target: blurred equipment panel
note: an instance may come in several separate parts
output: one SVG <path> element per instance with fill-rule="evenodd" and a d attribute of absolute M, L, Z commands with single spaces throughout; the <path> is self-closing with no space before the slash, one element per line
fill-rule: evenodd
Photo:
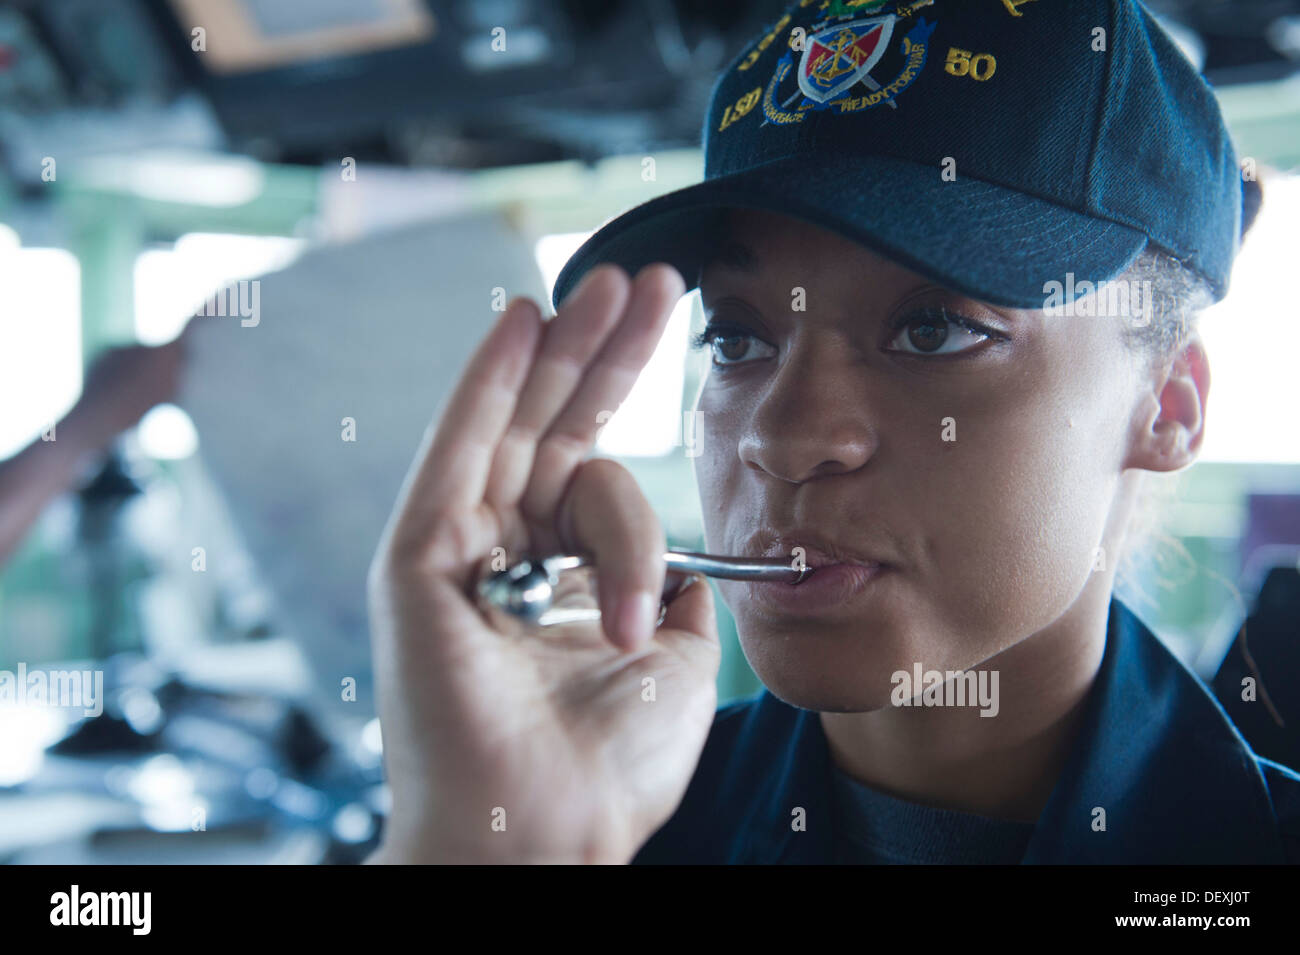
<path fill-rule="evenodd" d="M 144 98 L 162 101 L 174 95 L 183 81 L 174 55 L 167 47 L 167 39 L 138 0 L 50 0 L 30 7 L 37 24 L 51 42 L 79 102 L 97 106 L 120 105 L 132 99 Z"/>
<path fill-rule="evenodd" d="M 337 162 L 342 155 L 374 161 L 471 169 L 570 158 L 598 158 L 627 149 L 695 147 L 713 75 L 764 22 L 779 19 L 785 0 L 728 1 L 706 5 L 666 0 L 445 0 L 146 0 L 192 81 L 207 94 L 235 146 L 276 161 Z"/>
<path fill-rule="evenodd" d="M 192 50 L 204 53 L 207 67 L 217 73 L 247 72 L 425 43 L 434 33 L 434 18 L 421 0 L 317 0 L 310 4 L 287 3 L 282 0 L 170 0 L 179 21 L 189 28 Z"/>
<path fill-rule="evenodd" d="M 157 147 L 195 145 L 193 128 L 206 118 L 232 148 L 269 161 L 335 165 L 342 159 L 469 170 L 697 146 L 713 79 L 754 37 L 781 22 L 786 0 L 411 0 L 21 0 L 0 11 L 0 136 L 5 113 L 81 111 L 108 106 L 122 113 L 123 135 L 97 138 L 125 150 L 141 137 L 126 106 L 197 99 L 206 115 L 149 119 Z M 1246 4 L 1215 0 L 1149 0 L 1148 5 L 1214 86 L 1277 80 L 1293 74 L 1300 59 L 1300 0 L 1264 0 Z M 58 139 L 65 155 L 74 140 Z"/>
<path fill-rule="evenodd" d="M 31 22 L 15 9 L 0 9 L 0 110 L 52 109 L 64 105 L 67 93 L 62 75 L 52 53 L 39 37 Z"/>

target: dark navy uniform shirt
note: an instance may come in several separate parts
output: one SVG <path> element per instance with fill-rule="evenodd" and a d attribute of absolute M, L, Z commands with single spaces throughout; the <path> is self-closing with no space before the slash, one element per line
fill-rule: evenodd
<path fill-rule="evenodd" d="M 1155 864 L 1297 863 L 1300 859 L 1300 774 L 1254 753 L 1208 690 L 1121 601 L 1112 598 L 1105 653 L 1068 760 L 1020 858 L 1020 863 Z M 694 775 L 679 808 L 639 851 L 632 863 L 832 863 L 843 860 L 842 833 L 836 832 L 833 765 L 818 713 L 793 707 L 764 692 L 719 708 Z M 1104 809 L 1105 831 L 1094 830 L 1096 807 Z M 803 831 L 792 825 L 797 807 L 802 809 Z"/>

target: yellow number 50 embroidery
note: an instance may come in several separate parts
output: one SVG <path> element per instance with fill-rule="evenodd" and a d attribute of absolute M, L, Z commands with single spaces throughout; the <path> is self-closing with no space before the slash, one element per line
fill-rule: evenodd
<path fill-rule="evenodd" d="M 992 77 L 996 69 L 996 59 L 989 53 L 973 54 L 969 51 L 962 50 L 955 48 L 949 48 L 944 68 L 950 74 L 956 76 L 969 76 L 978 81 L 985 81 Z"/>

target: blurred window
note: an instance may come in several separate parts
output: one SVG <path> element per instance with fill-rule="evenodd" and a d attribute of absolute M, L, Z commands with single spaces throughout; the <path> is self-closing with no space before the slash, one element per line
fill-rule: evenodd
<path fill-rule="evenodd" d="M 58 248 L 22 248 L 14 231 L 0 224 L 0 354 L 0 441 L 0 458 L 12 456 L 71 408 L 80 392 L 82 380 L 80 317 L 80 267 L 75 255 Z"/>
<path fill-rule="evenodd" d="M 660 457 L 693 440 L 688 422 L 684 433 L 683 391 L 691 316 L 698 296 L 693 291 L 678 302 L 658 347 L 620 408 L 615 410 L 600 434 L 596 450 L 603 454 L 634 457 Z M 591 233 L 570 233 L 545 236 L 537 242 L 535 254 L 548 292 L 548 301 L 563 265 Z"/>

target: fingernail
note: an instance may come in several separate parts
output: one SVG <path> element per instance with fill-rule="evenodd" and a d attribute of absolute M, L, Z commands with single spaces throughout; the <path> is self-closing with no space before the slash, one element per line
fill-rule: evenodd
<path fill-rule="evenodd" d="M 589 268 L 576 285 L 572 287 L 560 304 L 561 308 L 569 304 L 578 300 L 591 285 L 597 267 Z"/>
<path fill-rule="evenodd" d="M 507 314 L 512 317 L 519 311 L 524 310 L 533 312 L 535 316 L 540 315 L 540 313 L 535 302 L 525 296 L 516 296 L 508 302 L 504 314 L 500 317 L 499 322 L 505 322 Z"/>
<path fill-rule="evenodd" d="M 622 644 L 627 648 L 634 649 L 638 647 L 652 636 L 659 609 L 659 600 L 648 592 L 642 591 L 624 600 L 619 609 L 619 630 Z"/>

